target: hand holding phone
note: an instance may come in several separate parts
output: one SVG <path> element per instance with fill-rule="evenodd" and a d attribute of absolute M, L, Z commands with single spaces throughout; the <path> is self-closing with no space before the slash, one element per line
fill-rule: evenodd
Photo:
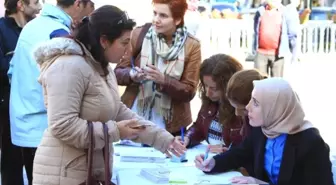
<path fill-rule="evenodd" d="M 136 125 L 131 125 L 130 128 L 135 129 L 144 129 L 149 126 L 152 126 L 152 124 L 134 124 Z"/>

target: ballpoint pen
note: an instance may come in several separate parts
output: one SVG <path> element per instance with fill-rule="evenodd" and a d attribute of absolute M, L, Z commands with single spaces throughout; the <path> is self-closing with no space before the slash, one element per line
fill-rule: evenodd
<path fill-rule="evenodd" d="M 230 150 L 232 146 L 233 142 L 232 141 L 228 148 L 228 150 Z"/>
<path fill-rule="evenodd" d="M 208 145 L 208 146 L 205 153 L 204 158 L 205 161 L 208 157 L 210 149 L 210 145 Z"/>
<path fill-rule="evenodd" d="M 184 142 L 184 128 L 183 127 L 179 130 L 181 130 L 181 141 Z"/>

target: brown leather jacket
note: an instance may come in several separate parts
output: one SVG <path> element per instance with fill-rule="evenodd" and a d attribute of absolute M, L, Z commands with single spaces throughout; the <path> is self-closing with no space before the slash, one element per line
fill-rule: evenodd
<path fill-rule="evenodd" d="M 192 147 L 196 145 L 197 145 L 204 140 L 208 141 L 208 133 L 211 122 L 216 116 L 219 108 L 219 105 L 216 103 L 210 103 L 208 104 L 203 104 L 201 107 L 200 111 L 199 111 L 197 119 L 193 124 L 188 130 L 186 136 L 189 137 L 190 141 L 188 147 Z M 234 123 L 232 127 L 224 127 L 223 130 L 222 137 L 223 135 L 223 140 L 226 144 L 226 148 L 227 147 L 232 143 L 233 146 L 240 144 L 244 136 L 242 135 L 241 134 L 241 130 L 243 126 L 243 121 L 242 121 L 239 116 Z"/>
<path fill-rule="evenodd" d="M 195 38 L 189 34 L 185 44 L 185 64 L 183 74 L 180 80 L 174 79 L 168 76 L 165 77 L 165 83 L 157 86 L 158 90 L 171 96 L 172 100 L 173 117 L 171 122 L 166 123 L 166 128 L 170 133 L 174 133 L 179 132 L 181 127 L 187 127 L 192 121 L 191 111 L 190 106 L 190 102 L 194 97 L 196 93 L 198 82 L 199 84 L 199 74 L 201 59 L 200 42 Z M 132 81 L 130 77 L 129 73 L 131 69 L 131 64 L 130 60 L 132 56 L 136 46 L 137 40 L 141 31 L 142 27 L 140 27 L 133 30 L 131 38 L 131 43 L 127 53 L 122 60 L 116 67 L 115 72 L 119 85 L 127 86 L 125 91 L 121 98 L 123 102 L 130 108 L 133 104 L 139 90 L 139 84 Z M 140 66 L 140 53 L 135 60 L 135 66 Z"/>

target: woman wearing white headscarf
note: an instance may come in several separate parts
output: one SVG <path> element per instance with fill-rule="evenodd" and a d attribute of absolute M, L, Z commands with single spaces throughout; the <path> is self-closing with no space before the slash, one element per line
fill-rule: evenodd
<path fill-rule="evenodd" d="M 329 157 L 329 147 L 323 140 L 320 135 L 318 130 L 308 121 L 304 120 L 305 115 L 298 97 L 288 82 L 281 78 L 270 78 L 265 80 L 254 81 L 254 87 L 250 101 L 246 108 L 248 111 L 250 125 L 254 127 L 251 134 L 241 145 L 226 152 L 204 161 L 204 155 L 197 156 L 195 160 L 196 167 L 207 173 L 215 173 L 228 171 L 245 165 L 252 162 L 254 170 L 250 177 L 236 177 L 231 179 L 232 183 L 239 184 L 265 184 L 288 185 L 323 185 L 332 185 L 333 183 L 331 168 L 331 163 Z"/>

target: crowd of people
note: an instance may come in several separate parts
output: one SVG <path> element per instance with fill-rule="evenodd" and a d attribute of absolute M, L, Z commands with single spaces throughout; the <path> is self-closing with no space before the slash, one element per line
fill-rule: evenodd
<path fill-rule="evenodd" d="M 208 159 L 202 154 L 195 158 L 195 167 L 208 174 L 240 169 L 244 172 L 244 176 L 231 179 L 232 183 L 245 184 L 313 185 L 317 184 L 334 185 L 328 146 L 312 123 L 307 120 L 299 98 L 288 82 L 282 78 L 282 68 L 285 57 L 295 58 L 295 29 L 291 29 L 292 22 L 286 19 L 278 2 L 270 0 L 260 7 L 255 19 L 256 31 L 254 50 L 257 55 L 254 69 L 246 69 L 234 58 L 225 54 L 216 54 L 202 61 L 200 41 L 191 34 L 185 25 L 184 16 L 188 7 L 187 0 L 153 0 L 153 22 L 135 28 L 136 23 L 123 11 L 116 6 L 108 5 L 95 9 L 93 0 L 57 0 L 57 5 L 45 4 L 41 6 L 38 0 L 5 0 L 6 14 L 0 21 L 0 75 L 1 169 L 2 185 L 23 185 L 22 167 L 26 169 L 29 185 L 84 185 L 89 171 L 95 181 L 102 183 L 107 180 L 105 170 L 113 167 L 113 158 L 106 163 L 104 156 L 113 154 L 113 143 L 123 140 L 130 140 L 140 143 L 145 147 L 151 146 L 170 157 L 183 155 L 190 148 L 205 140 L 209 145 L 209 151 L 217 155 Z M 190 103 L 198 90 L 202 103 L 197 119 L 193 122 Z M 119 86 L 126 86 L 125 92 L 119 96 Z M 89 159 L 93 155 L 93 165 L 88 165 Z M 115 70 L 110 66 L 117 63 Z M 93 147 L 92 155 L 87 152 Z M 181 138 L 181 131 L 187 133 Z"/>

